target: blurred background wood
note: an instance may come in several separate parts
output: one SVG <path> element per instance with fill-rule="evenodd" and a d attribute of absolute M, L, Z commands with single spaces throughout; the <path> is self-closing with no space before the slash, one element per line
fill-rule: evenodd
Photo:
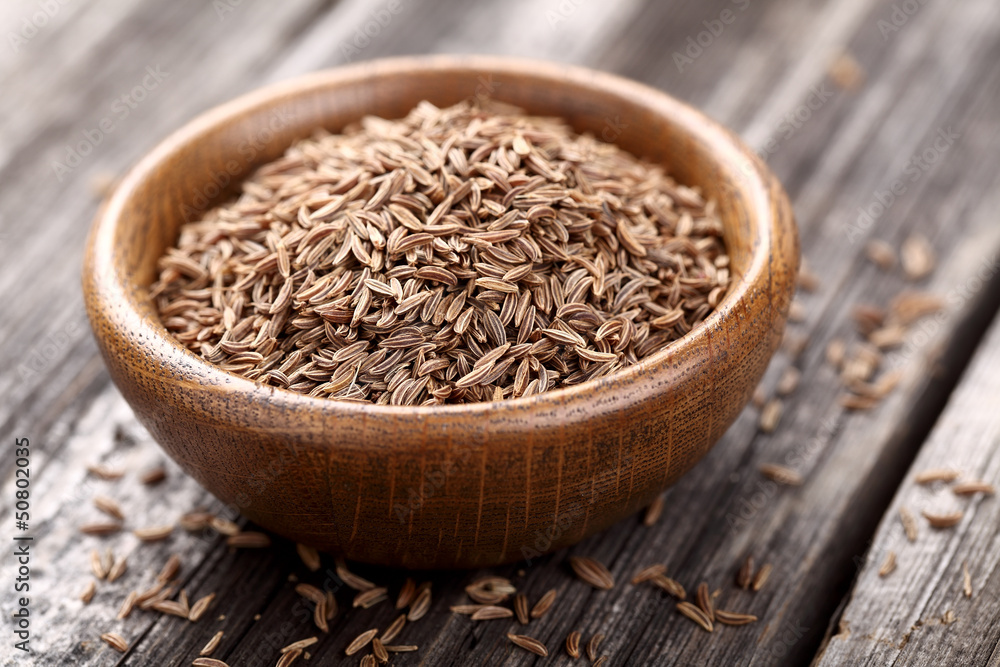
<path fill-rule="evenodd" d="M 86 326 L 78 284 L 82 245 L 105 184 L 194 114 L 267 82 L 350 61 L 407 53 L 450 52 L 507 53 L 573 62 L 627 75 L 689 101 L 733 128 L 765 156 L 794 199 L 804 256 L 820 280 L 818 291 L 799 295 L 805 318 L 790 328 L 788 348 L 773 361 L 762 385 L 768 395 L 790 365 L 803 374 L 774 434 L 759 433 L 755 408 L 748 408 L 708 457 L 666 494 L 663 517 L 649 529 L 633 518 L 567 551 L 496 571 L 536 599 L 551 587 L 560 591 L 554 610 L 522 631 L 546 642 L 551 656 L 543 660 L 511 645 L 504 635 L 521 627 L 506 621 L 472 622 L 447 610 L 467 600 L 462 588 L 483 572 L 434 573 L 432 610 L 397 639 L 422 648 L 393 658 L 392 665 L 490 665 L 571 664 L 561 646 L 567 632 L 604 633 L 608 665 L 809 665 L 828 639 L 825 662 L 879 652 L 869 665 L 915 660 L 944 665 L 961 650 L 974 664 L 997 659 L 996 638 L 975 618 L 996 613 L 997 575 L 994 497 L 972 501 L 968 528 L 938 535 L 925 528 L 889 578 L 871 583 L 898 501 L 912 493 L 910 468 L 937 461 L 941 435 L 928 436 L 950 396 L 955 396 L 944 421 L 979 389 L 994 343 L 951 393 L 998 307 L 1000 162 L 1000 6 L 989 0 L 950 5 L 864 0 L 709 0 L 703 3 L 580 0 L 461 3 L 454 0 L 399 0 L 397 5 L 375 0 L 181 3 L 77 0 L 41 16 L 42 4 L 6 3 L 0 10 L 0 179 L 0 299 L 0 433 L 0 516 L 11 518 L 15 438 L 31 438 L 33 652 L 29 657 L 0 654 L 7 665 L 187 665 L 217 629 L 226 634 L 215 656 L 236 665 L 273 665 L 282 645 L 315 634 L 288 577 L 335 588 L 342 611 L 311 652 L 320 665 L 358 664 L 342 650 L 358 633 L 396 618 L 390 604 L 349 612 L 351 593 L 331 574 L 302 568 L 291 545 L 279 541 L 273 550 L 232 552 L 217 535 L 176 532 L 166 543 L 141 544 L 128 533 L 102 538 L 79 536 L 77 525 L 101 518 L 90 502 L 97 492 L 116 498 L 127 510 L 128 529 L 172 521 L 198 505 L 227 512 L 168 462 L 168 481 L 151 489 L 139 484 L 138 473 L 164 459 L 111 386 Z M 823 353 L 832 338 L 856 339 L 850 311 L 859 301 L 883 306 L 902 289 L 915 287 L 944 297 L 945 311 L 921 323 L 886 365 L 903 371 L 898 390 L 871 412 L 845 412 L 838 403 L 841 388 Z M 676 613 L 672 600 L 655 589 L 626 583 L 637 570 L 657 561 L 692 592 L 701 580 L 721 589 L 720 607 L 757 614 L 759 623 L 707 634 Z M 172 552 L 183 555 L 182 579 L 192 600 L 213 591 L 217 600 L 199 624 L 141 611 L 120 622 L 114 617 L 127 591 L 147 585 Z M 865 243 L 875 237 L 897 247 L 914 231 L 930 238 L 940 258 L 935 272 L 916 286 L 866 260 Z M 102 583 L 88 608 L 76 598 L 90 578 L 90 551 L 108 546 L 129 558 L 129 571 L 113 584 Z M 596 557 L 610 566 L 618 583 L 612 591 L 596 591 L 575 580 L 565 563 L 570 554 Z M 948 457 L 997 482 L 989 442 L 965 437 L 949 441 Z M 747 554 L 775 568 L 758 594 L 735 589 L 732 575 Z M 790 464 L 806 478 L 802 488 L 774 488 L 756 470 L 764 462 Z M 952 601 L 963 560 L 972 568 L 977 592 L 970 603 Z M 407 573 L 358 566 L 357 571 L 397 592 Z M 84 466 L 101 462 L 127 472 L 119 481 L 97 481 Z M 97 640 L 102 631 L 120 632 L 133 647 L 124 657 Z M 0 580 L 12 581 L 15 565 L 10 556 L 0 559 Z M 951 605 L 959 622 L 928 627 Z M 841 58 L 846 53 L 860 65 L 854 81 Z M 7 589 L 0 597 L 5 613 L 14 603 Z"/>

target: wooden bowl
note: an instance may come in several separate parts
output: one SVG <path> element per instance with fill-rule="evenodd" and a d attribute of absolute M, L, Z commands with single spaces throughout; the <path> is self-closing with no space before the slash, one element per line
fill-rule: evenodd
<path fill-rule="evenodd" d="M 111 376 L 141 422 L 179 465 L 219 498 L 276 534 L 360 561 L 413 568 L 475 567 L 533 557 L 571 544 L 639 510 L 698 461 L 727 429 L 749 398 L 780 341 L 799 263 L 796 229 L 786 194 L 765 167 L 735 136 L 694 109 L 643 85 L 596 71 L 517 59 L 482 57 L 428 57 L 376 61 L 320 72 L 266 88 L 207 112 L 165 140 L 128 174 L 96 219 L 86 252 L 83 280 L 88 315 Z M 223 371 L 180 346 L 162 327 L 147 292 L 156 274 L 157 258 L 176 240 L 181 223 L 228 196 L 239 179 L 321 125 L 334 131 L 368 113 L 397 119 L 424 98 L 439 106 L 486 94 L 537 114 L 562 116 L 573 126 L 662 164 L 682 183 L 698 186 L 718 203 L 736 281 L 718 309 L 687 335 L 634 366 L 598 381 L 505 402 L 435 407 L 385 407 L 314 398 L 255 383 Z"/>

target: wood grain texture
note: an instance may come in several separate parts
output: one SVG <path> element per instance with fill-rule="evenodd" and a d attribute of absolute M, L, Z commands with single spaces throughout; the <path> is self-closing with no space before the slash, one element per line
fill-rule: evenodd
<path fill-rule="evenodd" d="M 884 516 L 863 559 L 853 593 L 816 663 L 817 667 L 840 665 L 995 665 L 1000 636 L 995 620 L 1000 614 L 1000 566 L 996 546 L 1000 541 L 1000 498 L 979 493 L 961 498 L 953 493 L 954 484 L 939 482 L 924 486 L 913 481 L 919 472 L 935 469 L 961 470 L 961 479 L 985 480 L 1000 489 L 1000 416 L 995 408 L 1000 402 L 1000 318 L 983 341 Z M 961 522 L 952 529 L 934 529 L 920 516 L 923 511 L 938 513 L 964 512 Z M 905 507 L 916 516 L 920 532 L 914 543 L 908 540 L 899 517 L 899 509 Z M 890 550 L 897 555 L 897 569 L 882 579 L 877 572 Z M 964 566 L 968 566 L 972 597 L 964 595 Z M 957 619 L 950 625 L 942 620 L 949 609 Z"/>
<path fill-rule="evenodd" d="M 638 510 L 695 464 L 725 431 L 750 397 L 781 337 L 798 267 L 797 234 L 786 195 L 760 162 L 728 132 L 695 111 L 651 89 L 593 71 L 519 59 L 438 57 L 387 60 L 323 72 L 265 89 L 205 114 L 168 139 L 127 175 L 96 220 L 83 266 L 84 294 L 92 326 L 113 379 L 141 421 L 179 464 L 214 494 L 260 524 L 292 539 L 362 562 L 416 568 L 489 566 L 542 554 L 530 545 L 536 533 L 559 534 L 541 553 L 568 546 Z M 717 204 L 736 283 L 701 327 L 636 365 L 596 381 L 527 398 L 488 404 L 411 408 L 359 405 L 308 397 L 261 385 L 219 370 L 186 350 L 162 328 L 148 295 L 159 258 L 196 210 L 218 203 L 220 173 L 236 180 L 318 126 L 334 131 L 368 114 L 397 119 L 423 99 L 443 107 L 482 93 L 536 115 L 562 116 L 579 131 L 600 134 L 617 117 L 620 146 L 668 167 L 679 181 L 700 187 Z M 266 134 L 272 138 L 249 160 L 240 151 Z"/>
<path fill-rule="evenodd" d="M 435 604 L 426 618 L 405 628 L 400 640 L 423 648 L 392 661 L 400 665 L 573 665 L 560 647 L 568 631 L 605 632 L 609 664 L 799 665 L 809 663 L 864 557 L 870 538 L 997 304 L 997 282 L 969 283 L 1000 246 L 994 211 L 998 208 L 998 17 L 994 2 L 976 1 L 957 7 L 928 3 L 884 39 L 876 24 L 893 13 L 890 1 L 753 0 L 689 68 L 679 72 L 671 57 L 733 2 L 678 3 L 650 1 L 605 14 L 604 31 L 560 32 L 576 20 L 549 26 L 545 13 L 558 3 L 475 3 L 494 7 L 492 28 L 474 41 L 477 52 L 550 55 L 550 42 L 572 42 L 565 59 L 635 77 L 706 109 L 762 150 L 775 137 L 767 159 L 792 196 L 802 233 L 803 253 L 824 281 L 819 292 L 802 296 L 808 318 L 791 331 L 813 339 L 802 356 L 778 355 L 763 381 L 768 389 L 791 363 L 803 370 L 803 380 L 772 437 L 757 434 L 755 409 L 748 408 L 711 452 L 667 494 L 665 514 L 652 530 L 631 518 L 573 548 L 525 565 L 489 570 L 511 576 L 533 599 L 552 587 L 560 590 L 555 609 L 523 631 L 546 641 L 553 656 L 544 661 L 512 647 L 504 635 L 518 627 L 497 621 L 475 624 L 446 610 L 467 599 L 461 588 L 483 572 L 433 575 Z M 110 385 L 88 333 L 76 288 L 81 242 L 97 205 L 86 187 L 92 170 L 121 170 L 194 114 L 268 81 L 349 61 L 340 48 L 379 3 L 345 0 L 325 11 L 320 3 L 244 3 L 222 21 L 209 6 L 180 3 L 161 15 L 146 3 L 73 3 L 94 31 L 63 28 L 16 60 L 1 60 L 5 139 L 2 157 L 0 276 L 8 316 L 0 320 L 0 352 L 7 370 L 32 357 L 58 326 L 76 323 L 66 345 L 28 381 L 0 373 L 0 448 L 13 447 L 13 436 L 31 435 L 38 476 L 50 479 L 38 517 L 50 529 L 36 552 L 48 565 L 36 573 L 38 654 L 16 664 L 189 665 L 202 641 L 224 625 L 227 635 L 217 655 L 233 664 L 274 665 L 277 643 L 313 632 L 297 610 L 289 573 L 323 586 L 327 574 L 308 575 L 283 541 L 274 552 L 230 554 L 218 541 L 191 542 L 178 533 L 171 543 L 135 549 L 121 589 L 109 589 L 85 611 L 73 598 L 88 577 L 86 560 L 53 556 L 85 551 L 69 520 L 95 517 L 50 490 L 79 483 L 82 465 L 114 454 L 113 428 L 93 432 L 93 419 L 119 423 L 137 436 L 135 467 L 162 456 Z M 849 311 L 856 301 L 884 302 L 907 285 L 896 273 L 883 273 L 863 259 L 864 238 L 879 237 L 897 245 L 913 230 L 928 234 L 941 254 L 940 268 L 920 288 L 956 297 L 901 360 L 914 363 L 896 394 L 873 414 L 842 414 L 834 374 L 820 361 L 826 340 L 850 334 Z M 609 564 L 619 583 L 650 562 L 662 562 L 690 590 L 703 578 L 725 590 L 728 608 L 758 614 L 760 623 L 706 634 L 676 612 L 662 592 L 620 583 L 612 592 L 598 592 L 574 580 L 564 560 L 570 555 L 592 555 Z M 113 620 L 120 596 L 174 549 L 183 550 L 202 589 L 221 592 L 213 610 L 232 621 L 190 624 L 145 613 L 123 624 Z M 354 59 L 470 48 L 460 26 L 476 24 L 471 3 L 415 0 Z M 104 115 L 111 98 L 127 91 L 148 64 L 159 62 L 173 75 L 63 184 L 52 177 L 50 160 Z M 848 241 L 844 228 L 888 186 L 949 124 L 962 135 L 855 244 Z M 341 614 L 313 653 L 326 664 L 357 664 L 341 650 L 359 631 L 387 625 L 396 615 L 384 605 Z M 758 462 L 782 462 L 789 453 L 801 457 L 805 487 L 777 492 L 755 506 Z M 168 491 L 131 495 L 139 519 L 155 505 L 181 512 L 207 499 L 192 480 Z M 851 51 L 866 70 L 866 82 L 855 94 L 837 89 L 823 74 L 834 52 Z M 749 552 L 776 565 L 768 585 L 755 595 L 730 588 L 736 564 Z M 827 87 L 834 95 L 789 133 L 783 116 L 808 101 L 812 86 Z M 107 629 L 122 631 L 137 647 L 123 658 L 92 639 Z M 527 23 L 547 42 L 515 47 L 494 40 Z M 9 456 L 0 457 L 0 515 L 8 516 L 11 486 Z M 405 572 L 358 567 L 359 572 L 398 591 Z M 976 626 L 960 621 L 948 629 L 977 646 Z M 24 272 L 44 264 L 46 272 L 27 290 Z M 0 579 L 10 580 L 10 560 L 0 562 Z M 127 541 L 108 537 L 104 543 L 129 549 Z M 337 588 L 342 609 L 352 593 Z M 728 518 L 745 518 L 733 531 Z"/>

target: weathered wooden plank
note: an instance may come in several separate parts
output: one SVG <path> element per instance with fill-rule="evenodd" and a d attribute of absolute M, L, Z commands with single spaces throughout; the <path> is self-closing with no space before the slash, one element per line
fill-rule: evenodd
<path fill-rule="evenodd" d="M 886 512 L 868 550 L 848 604 L 817 662 L 819 666 L 850 665 L 977 665 L 994 664 L 1000 633 L 995 620 L 1000 614 L 1000 569 L 997 556 L 1000 539 L 1000 501 L 994 496 L 979 493 L 964 497 L 953 493 L 954 483 L 940 482 L 924 485 L 914 482 L 917 474 L 933 469 L 960 470 L 962 479 L 983 480 L 1000 487 L 1000 418 L 995 407 L 1000 403 L 1000 319 L 996 320 L 980 347 Z M 922 510 L 937 513 L 964 512 L 961 522 L 953 528 L 935 530 L 921 515 Z M 903 507 L 915 516 L 920 530 L 914 542 L 907 539 L 898 513 Z M 895 554 L 897 569 L 883 577 L 878 574 L 890 552 Z M 963 591 L 965 567 L 969 574 L 971 597 Z M 952 623 L 947 622 L 948 611 L 957 619 Z"/>
<path fill-rule="evenodd" d="M 545 12 L 534 4 L 486 14 L 494 18 L 491 32 L 472 42 L 464 32 L 484 23 L 452 2 L 404 4 L 404 12 L 361 52 L 361 58 L 410 51 L 473 49 L 561 57 L 552 46 L 574 34 L 573 16 L 604 17 L 609 33 L 584 39 L 567 57 L 628 73 L 706 105 L 764 148 L 782 115 L 807 101 L 829 51 L 848 42 L 869 69 L 870 84 L 856 97 L 839 92 L 789 137 L 782 137 L 770 160 L 793 194 L 803 229 L 803 245 L 825 288 L 805 300 L 809 319 L 795 330 L 817 340 L 798 360 L 807 386 L 790 401 L 781 429 L 774 436 L 756 436 L 755 413 L 749 410 L 699 467 L 668 494 L 668 506 L 660 526 L 648 531 L 629 520 L 569 552 L 596 556 L 611 565 L 620 583 L 654 559 L 666 562 L 690 590 L 702 578 L 725 591 L 721 601 L 761 615 L 762 623 L 707 636 L 673 611 L 672 604 L 656 591 L 620 584 L 613 592 L 595 592 L 572 579 L 562 554 L 501 570 L 534 598 L 552 586 L 560 590 L 558 608 L 526 631 L 545 640 L 555 660 L 569 663 L 558 647 L 570 629 L 609 634 L 605 649 L 614 664 L 774 664 L 810 655 L 859 554 L 943 394 L 911 367 L 897 394 L 874 414 L 846 417 L 837 407 L 833 374 L 821 364 L 822 343 L 848 329 L 849 305 L 858 299 L 884 301 L 903 285 L 861 261 L 861 242 L 851 244 L 844 230 L 856 208 L 874 202 L 872 192 L 902 175 L 907 157 L 930 142 L 941 125 L 953 123 L 963 137 L 889 213 L 864 232 L 897 241 L 915 227 L 929 234 L 948 257 L 927 287 L 944 293 L 962 287 L 990 250 L 1000 247 L 990 216 L 996 208 L 996 12 L 987 2 L 969 3 L 961 12 L 925 7 L 889 42 L 882 40 L 874 21 L 891 11 L 885 4 L 754 2 L 690 68 L 679 72 L 671 54 L 733 3 L 649 4 L 637 16 L 585 6 L 556 26 L 546 45 L 524 47 L 510 42 L 519 25 L 545 36 Z M 262 6 L 243 4 L 219 22 L 208 6 L 193 16 L 178 9 L 162 18 L 139 12 L 108 33 L 132 61 L 101 68 L 93 89 L 61 80 L 72 103 L 111 99 L 122 83 L 141 73 L 152 53 L 169 55 L 176 81 L 189 81 L 204 62 L 220 62 L 218 82 L 195 94 L 184 86 L 162 88 L 164 105 L 142 106 L 93 166 L 109 164 L 115 171 L 195 111 L 253 85 L 253 82 L 343 61 L 343 40 L 378 3 L 344 2 L 321 18 L 301 4 L 261 23 Z M 281 631 L 297 601 L 286 578 L 289 571 L 322 585 L 326 575 L 306 575 L 286 544 L 275 552 L 231 556 L 216 543 L 189 542 L 179 534 L 169 546 L 202 565 L 191 576 L 192 593 L 217 589 L 227 637 L 218 653 L 233 664 L 274 664 L 272 633 L 291 640 L 312 632 L 307 621 L 294 624 L 292 632 Z M 92 368 L 93 347 L 71 342 L 28 384 L 6 390 L 3 433 L 43 433 L 44 474 L 62 483 L 42 487 L 39 497 L 71 483 L 89 457 L 116 452 L 112 430 L 94 431 L 89 418 L 135 426 L 111 389 L 96 400 L 66 385 Z M 402 633 L 400 641 L 422 644 L 421 653 L 394 660 L 394 664 L 531 664 L 534 660 L 503 636 L 518 626 L 500 621 L 473 623 L 446 611 L 476 574 L 433 575 L 436 604 L 428 616 Z M 80 178 L 65 193 L 46 179 L 18 177 L 16 187 L 0 193 L 3 211 L 40 217 L 42 201 L 52 210 L 43 233 L 81 239 L 91 207 Z M 122 625 L 143 640 L 123 664 L 187 664 L 216 626 L 143 616 Z M 87 569 L 68 558 L 81 542 L 68 526 L 90 509 L 46 505 L 49 548 L 60 563 L 60 576 L 39 573 L 42 600 L 60 600 L 52 592 Z M 910 359 L 919 360 L 928 348 L 944 343 L 944 362 L 961 364 L 961 346 L 991 304 L 978 290 L 950 309 L 934 336 Z M 68 638 L 57 641 L 47 634 L 40 644 L 63 652 L 62 664 L 112 664 L 118 656 L 72 646 L 96 627 L 68 604 L 39 620 Z M 54 260 L 50 277 L 16 299 L 18 313 L 67 314 L 65 325 L 81 321 L 64 286 L 77 270 Z M 50 165 L 30 156 L 34 146 L 59 147 L 103 113 L 51 137 L 41 129 L 65 126 L 74 106 L 47 111 L 33 132 L 39 137 L 13 156 L 4 178 L 23 172 L 37 177 Z M 323 664 L 356 664 L 341 651 L 352 637 L 395 616 L 386 605 L 338 617 L 334 635 L 313 650 Z M 809 483 L 802 490 L 776 493 L 755 508 L 758 463 L 797 453 Z M 777 564 L 771 583 L 757 595 L 731 590 L 734 560 L 750 551 Z M 3 287 L 19 286 L 23 267 L 36 264 L 51 253 L 25 226 L 6 224 L 25 257 L 3 265 Z M 29 354 L 51 329 L 5 323 L 3 356 L 8 363 Z M 189 480 L 149 495 L 179 513 L 200 497 Z M 168 553 L 158 546 L 133 550 L 134 574 L 156 566 Z M 123 591 L 110 587 L 92 617 L 109 621 Z M 119 492 L 133 501 L 141 519 L 154 511 L 125 479 Z M 397 591 L 403 574 L 362 568 L 358 570 Z M 48 83 L 35 91 L 25 73 L 22 88 L 42 107 Z M 156 450 L 141 434 L 133 448 L 155 458 Z M 752 505 L 745 523 L 731 530 L 728 519 Z M 150 20 L 162 31 L 160 42 L 141 29 Z M 171 31 L 190 35 L 188 43 L 171 47 Z M 793 360 L 778 358 L 765 384 Z M 252 46 L 231 36 L 254 30 Z M 349 605 L 350 591 L 337 591 L 341 606 Z M 98 390 L 104 379 L 78 382 Z M 84 328 L 69 337 L 73 341 L 87 340 Z M 933 100 L 912 101 L 934 88 Z"/>

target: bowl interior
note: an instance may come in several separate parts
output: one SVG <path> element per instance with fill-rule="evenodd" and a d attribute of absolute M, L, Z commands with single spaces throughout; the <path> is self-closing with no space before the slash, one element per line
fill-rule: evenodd
<path fill-rule="evenodd" d="M 679 183 L 699 187 L 707 198 L 716 199 L 734 279 L 748 274 L 761 231 L 748 207 L 759 203 L 737 195 L 753 175 L 746 157 L 730 147 L 723 129 L 706 123 L 697 112 L 662 95 L 652 99 L 644 88 L 613 77 L 587 76 L 574 69 L 550 65 L 517 66 L 517 61 L 428 59 L 424 68 L 393 66 L 391 61 L 314 75 L 299 82 L 295 88 L 274 86 L 209 112 L 166 142 L 170 148 L 156 151 L 147 161 L 152 167 L 144 177 L 128 184 L 134 189 L 122 204 L 121 223 L 116 230 L 114 269 L 124 279 L 132 305 L 159 328 L 156 312 L 145 292 L 157 276 L 156 260 L 175 242 L 181 226 L 236 193 L 239 182 L 259 166 L 280 156 L 290 145 L 321 127 L 334 132 L 368 114 L 399 119 L 423 99 L 442 107 L 470 99 L 491 98 L 523 108 L 530 114 L 563 117 L 577 132 L 586 132 L 663 166 Z"/>

